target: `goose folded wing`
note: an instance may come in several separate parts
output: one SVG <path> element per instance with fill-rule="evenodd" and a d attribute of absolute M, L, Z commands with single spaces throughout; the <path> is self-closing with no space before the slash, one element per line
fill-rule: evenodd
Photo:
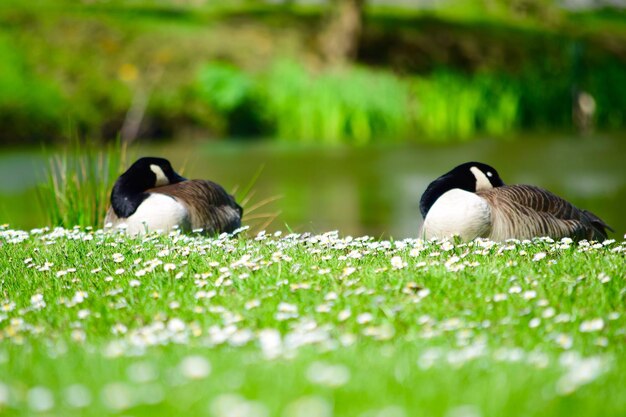
<path fill-rule="evenodd" d="M 150 192 L 165 194 L 174 198 L 186 206 L 188 210 L 192 229 L 201 229 L 210 234 L 233 231 L 241 226 L 242 208 L 235 202 L 234 198 L 219 185 L 207 180 L 189 180 L 180 183 L 158 187 L 148 190 Z"/>
<path fill-rule="evenodd" d="M 477 193 L 487 199 L 492 207 L 492 235 L 500 240 L 510 237 L 525 238 L 547 236 L 557 239 L 568 237 L 576 239 L 606 239 L 606 224 L 596 216 L 588 212 L 577 208 L 569 202 L 542 188 L 528 185 L 503 186 Z"/>

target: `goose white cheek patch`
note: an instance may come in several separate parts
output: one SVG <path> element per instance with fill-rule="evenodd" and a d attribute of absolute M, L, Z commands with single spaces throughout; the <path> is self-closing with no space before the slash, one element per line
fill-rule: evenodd
<path fill-rule="evenodd" d="M 156 181 L 155 186 L 161 186 L 170 184 L 168 179 L 161 168 L 157 165 L 153 164 L 150 165 L 150 169 L 156 176 Z"/>
<path fill-rule="evenodd" d="M 473 174 L 476 179 L 476 191 L 484 190 L 493 188 L 493 186 L 487 177 L 481 170 L 476 167 L 471 167 L 470 170 Z M 488 173 L 491 174 L 490 176 L 494 174 Z"/>

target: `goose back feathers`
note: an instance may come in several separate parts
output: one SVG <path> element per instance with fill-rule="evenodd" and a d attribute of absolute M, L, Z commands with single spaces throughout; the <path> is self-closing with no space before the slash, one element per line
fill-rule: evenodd
<path fill-rule="evenodd" d="M 224 231 L 231 232 L 240 227 L 243 210 L 235 201 L 219 184 L 206 180 L 189 180 L 180 183 L 158 187 L 147 190 L 148 193 L 156 193 L 166 195 L 184 204 L 194 206 L 188 209 L 188 216 L 187 220 L 191 229 L 202 229 L 210 235 Z"/>
<path fill-rule="evenodd" d="M 125 227 L 128 233 L 134 235 L 150 231 L 168 231 L 176 227 L 186 231 L 202 229 L 203 233 L 211 235 L 226 232 L 232 232 L 241 226 L 242 209 L 231 196 L 219 185 L 213 182 L 204 180 L 188 180 L 176 173 L 167 160 L 160 158 L 140 158 L 116 181 L 111 194 L 111 207 L 108 209 L 104 224 L 109 227 Z"/>
<path fill-rule="evenodd" d="M 528 185 L 511 185 L 476 192 L 478 196 L 486 200 L 491 209 L 491 229 L 488 235 L 491 239 L 500 241 L 512 237 L 519 239 L 529 239 L 540 236 L 547 236 L 557 239 L 568 237 L 578 240 L 603 240 L 607 238 L 606 229 L 610 227 L 596 216 L 588 211 L 579 209 L 567 201 L 552 193 L 539 187 Z"/>
<path fill-rule="evenodd" d="M 546 236 L 556 239 L 567 237 L 575 239 L 601 240 L 606 239 L 609 226 L 593 213 L 580 209 L 558 196 L 539 187 L 528 185 L 504 185 L 496 170 L 488 165 L 475 162 L 469 162 L 456 167 L 430 184 L 421 199 L 420 206 L 424 219 L 421 235 L 425 238 L 446 237 L 453 235 L 458 235 L 465 240 L 481 237 L 499 241 L 511 238 L 524 239 Z"/>

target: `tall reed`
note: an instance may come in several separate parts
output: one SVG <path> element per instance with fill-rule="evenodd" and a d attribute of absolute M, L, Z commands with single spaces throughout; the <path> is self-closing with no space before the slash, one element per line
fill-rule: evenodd
<path fill-rule="evenodd" d="M 261 197 L 257 197 L 257 189 L 255 188 L 263 170 L 264 166 L 261 166 L 248 183 L 243 187 L 236 186 L 232 189 L 231 194 L 235 195 L 238 203 L 243 209 L 242 225 L 248 227 L 248 234 L 255 235 L 264 230 L 277 219 L 282 212 L 272 205 L 278 200 L 282 199 L 282 195 L 277 195 Z"/>
<path fill-rule="evenodd" d="M 109 194 L 112 186 L 116 179 L 123 171 L 126 165 L 127 151 L 126 145 L 120 141 L 102 146 L 94 141 L 81 142 L 75 138 L 61 153 L 49 154 L 49 161 L 45 174 L 45 181 L 38 189 L 39 202 L 49 225 L 71 227 L 76 225 L 81 226 L 101 227 L 109 202 Z"/>

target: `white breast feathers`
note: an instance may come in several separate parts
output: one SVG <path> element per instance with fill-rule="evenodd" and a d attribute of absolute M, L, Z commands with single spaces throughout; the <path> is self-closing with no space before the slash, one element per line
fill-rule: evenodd
<path fill-rule="evenodd" d="M 491 227 L 491 211 L 489 205 L 484 199 L 473 193 L 458 189 L 452 189 L 439 197 L 429 210 L 423 223 L 421 236 L 426 239 L 450 237 L 457 234 L 465 241 L 488 235 Z"/>
<path fill-rule="evenodd" d="M 172 197 L 162 194 L 154 193 L 142 202 L 134 213 L 122 222 L 127 228 L 127 233 L 131 235 L 135 235 L 153 231 L 167 232 L 177 226 L 183 229 L 189 228 L 189 217 L 186 208 Z"/>

